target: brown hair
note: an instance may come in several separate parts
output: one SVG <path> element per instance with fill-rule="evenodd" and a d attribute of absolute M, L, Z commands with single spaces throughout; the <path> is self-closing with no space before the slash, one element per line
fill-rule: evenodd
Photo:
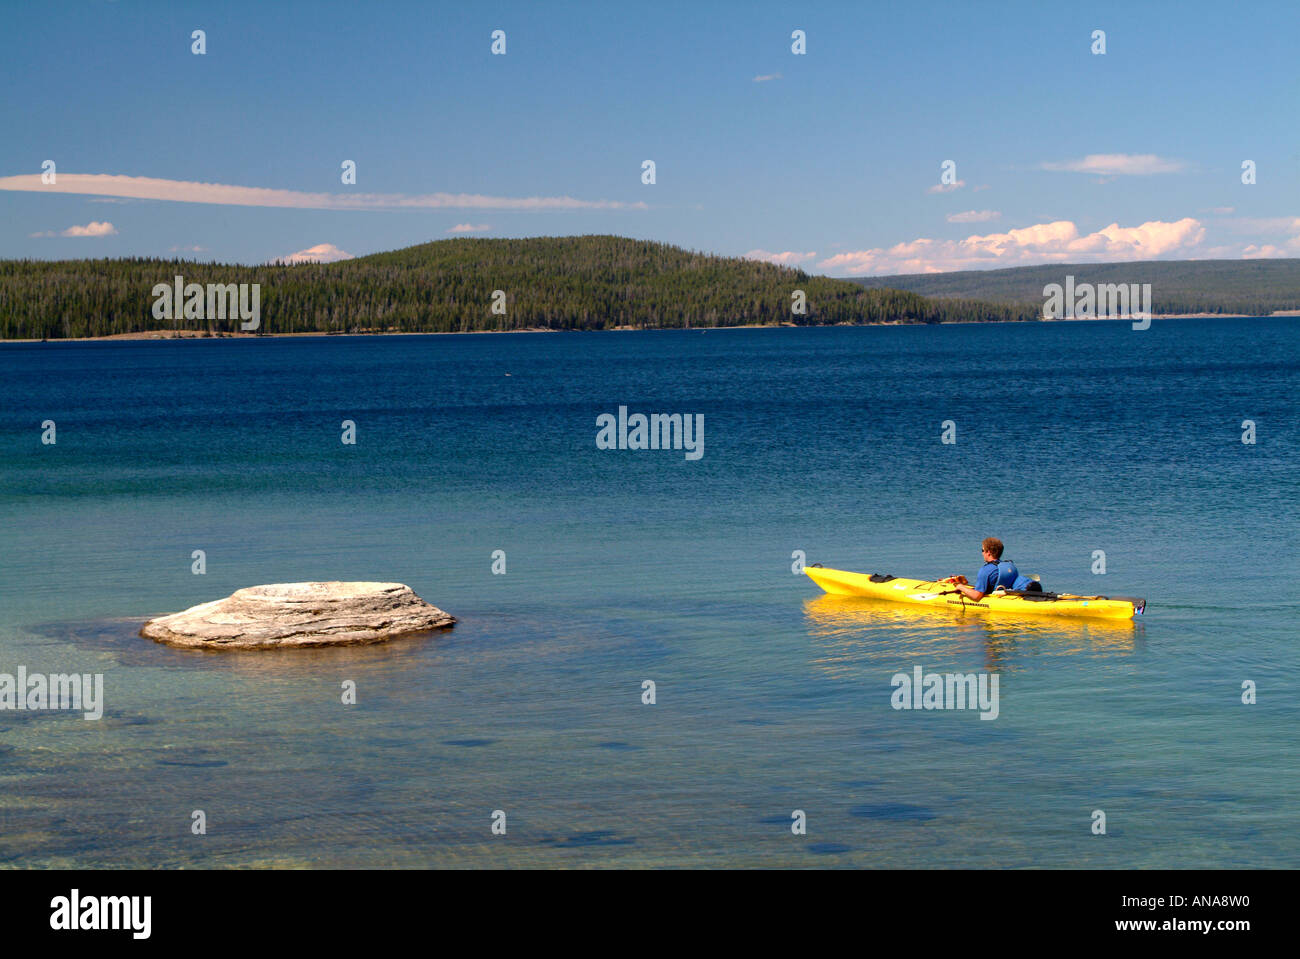
<path fill-rule="evenodd" d="M 986 537 L 982 543 L 982 548 L 994 556 L 995 560 L 1000 559 L 1004 549 L 1004 545 L 1001 540 L 994 537 Z"/>

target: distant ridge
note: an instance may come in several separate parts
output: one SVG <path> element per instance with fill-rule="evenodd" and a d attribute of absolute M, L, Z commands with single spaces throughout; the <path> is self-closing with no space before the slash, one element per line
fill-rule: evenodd
<path fill-rule="evenodd" d="M 260 333 L 439 332 L 539 329 L 596 330 L 620 327 L 655 328 L 944 322 L 1034 319 L 1034 310 L 957 300 L 928 300 L 914 293 L 872 288 L 754 260 L 713 256 L 668 245 L 613 236 L 582 236 L 516 239 L 454 238 L 327 264 L 228 265 L 157 259 L 48 261 L 0 260 L 0 339 L 110 336 L 173 329 L 223 335 L 239 330 L 238 319 L 157 320 L 152 313 L 154 285 L 182 276 L 186 284 L 260 284 Z M 791 312 L 793 292 L 803 290 L 808 308 L 802 315 Z M 491 312 L 496 289 L 505 293 L 505 315 Z"/>
<path fill-rule="evenodd" d="M 1300 310 L 1300 259 L 1253 259 L 1249 260 L 1194 260 L 1130 262 L 1098 264 L 1057 264 L 990 270 L 854 278 L 856 282 L 870 289 L 890 288 L 911 291 L 927 297 L 972 299 L 1041 310 L 1044 301 L 1043 286 L 1063 282 L 1066 275 L 1073 275 L 1076 283 L 1152 283 L 1152 312 L 1156 314 L 1203 313 L 1266 315 L 1279 311 Z"/>
<path fill-rule="evenodd" d="M 0 260 L 0 339 L 26 339 L 109 336 L 175 329 L 208 336 L 238 332 L 238 319 L 155 320 L 152 287 L 183 275 L 185 283 L 260 284 L 262 333 L 455 332 L 538 329 L 551 330 L 658 329 L 760 325 L 898 324 L 1035 320 L 1042 314 L 1044 286 L 1074 275 L 1076 283 L 1151 283 L 1153 313 L 1230 313 L 1256 315 L 1300 309 L 1300 259 L 1158 261 L 1034 266 L 984 271 L 835 279 L 755 260 L 715 256 L 665 244 L 604 235 L 515 239 L 454 238 L 328 264 L 233 265 L 144 258 L 60 261 Z M 792 292 L 804 290 L 808 309 L 802 316 L 791 311 Z M 505 292 L 506 315 L 491 312 L 494 290 Z"/>

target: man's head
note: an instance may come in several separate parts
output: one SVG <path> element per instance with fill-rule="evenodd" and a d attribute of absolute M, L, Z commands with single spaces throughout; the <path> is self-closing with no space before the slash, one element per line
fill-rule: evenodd
<path fill-rule="evenodd" d="M 994 537 L 988 537 L 983 540 L 982 546 L 984 557 L 987 561 L 994 562 L 999 561 L 1004 549 L 1004 545 L 1001 540 Z"/>

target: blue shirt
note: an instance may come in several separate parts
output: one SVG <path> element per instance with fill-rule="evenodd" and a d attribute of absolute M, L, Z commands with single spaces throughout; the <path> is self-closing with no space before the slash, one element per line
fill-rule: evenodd
<path fill-rule="evenodd" d="M 999 563 L 987 563 L 979 570 L 973 589 L 985 594 L 993 592 L 999 585 L 1006 589 L 1012 589 L 1019 578 L 1019 571 L 1011 561 L 1003 561 Z"/>

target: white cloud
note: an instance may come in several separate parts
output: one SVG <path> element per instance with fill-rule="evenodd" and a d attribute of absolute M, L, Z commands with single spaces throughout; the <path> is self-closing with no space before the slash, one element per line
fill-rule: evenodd
<path fill-rule="evenodd" d="M 939 184 L 929 187 L 926 192 L 932 194 L 936 194 L 952 192 L 958 190 L 966 185 L 964 180 L 959 180 L 949 184 Z"/>
<path fill-rule="evenodd" d="M 491 230 L 491 226 L 487 224 L 481 224 L 461 223 L 450 228 L 445 232 L 451 234 L 458 234 L 484 232 Z"/>
<path fill-rule="evenodd" d="M 111 222 L 94 221 L 84 226 L 73 226 L 61 231 L 47 231 L 30 234 L 31 237 L 98 237 L 114 235 L 118 232 Z"/>
<path fill-rule="evenodd" d="M 818 256 L 815 251 L 806 252 L 786 251 L 777 253 L 756 249 L 743 254 L 744 258 L 769 262 L 780 265 L 792 266 L 809 261 Z"/>
<path fill-rule="evenodd" d="M 1179 172 L 1187 167 L 1182 161 L 1158 157 L 1153 154 L 1134 155 L 1124 154 L 1091 154 L 1081 159 L 1058 162 L 1045 162 L 1040 165 L 1041 169 L 1053 171 L 1076 172 L 1106 176 L 1135 175 L 1148 175 Z"/>
<path fill-rule="evenodd" d="M 435 193 L 431 194 L 318 193 L 118 175 L 59 173 L 56 184 L 42 184 L 39 174 L 0 177 L 0 190 L 40 193 L 82 194 L 205 204 L 356 211 L 441 209 L 453 208 L 534 211 L 605 209 L 648 209 L 646 202 L 599 201 L 581 200 L 566 196 L 550 197 L 505 197 L 470 194 Z"/>
<path fill-rule="evenodd" d="M 1220 207 L 1214 207 L 1203 210 L 1200 212 L 1217 215 L 1232 215 L 1235 211 L 1235 207 L 1222 206 Z"/>
<path fill-rule="evenodd" d="M 950 241 L 922 238 L 885 248 L 876 248 L 839 254 L 818 263 L 819 268 L 838 275 L 878 275 L 898 273 L 923 273 L 1029 265 L 1034 263 L 1142 260 L 1188 254 L 1203 240 L 1205 231 L 1200 222 L 1189 217 L 1174 222 L 1150 221 L 1135 227 L 1120 227 L 1117 222 L 1090 234 L 1081 234 L 1074 222 L 1061 220 L 995 234 L 973 235 L 961 240 Z"/>
<path fill-rule="evenodd" d="M 323 243 L 278 259 L 283 262 L 291 264 L 308 262 L 327 263 L 335 262 L 354 258 L 353 254 L 348 253 L 329 243 Z"/>
<path fill-rule="evenodd" d="M 946 218 L 949 223 L 962 223 L 985 222 L 997 219 L 1001 216 L 1000 211 L 988 210 L 979 211 L 973 210 L 962 212 L 961 213 L 949 214 Z"/>
<path fill-rule="evenodd" d="M 72 237 L 96 237 L 114 235 L 118 232 L 111 222 L 103 221 L 94 221 L 84 226 L 74 226 L 65 230 L 62 235 Z"/>
<path fill-rule="evenodd" d="M 783 78 L 781 73 L 775 73 L 774 74 L 762 75 L 758 75 L 754 77 L 752 82 L 757 83 L 761 83 Z"/>

